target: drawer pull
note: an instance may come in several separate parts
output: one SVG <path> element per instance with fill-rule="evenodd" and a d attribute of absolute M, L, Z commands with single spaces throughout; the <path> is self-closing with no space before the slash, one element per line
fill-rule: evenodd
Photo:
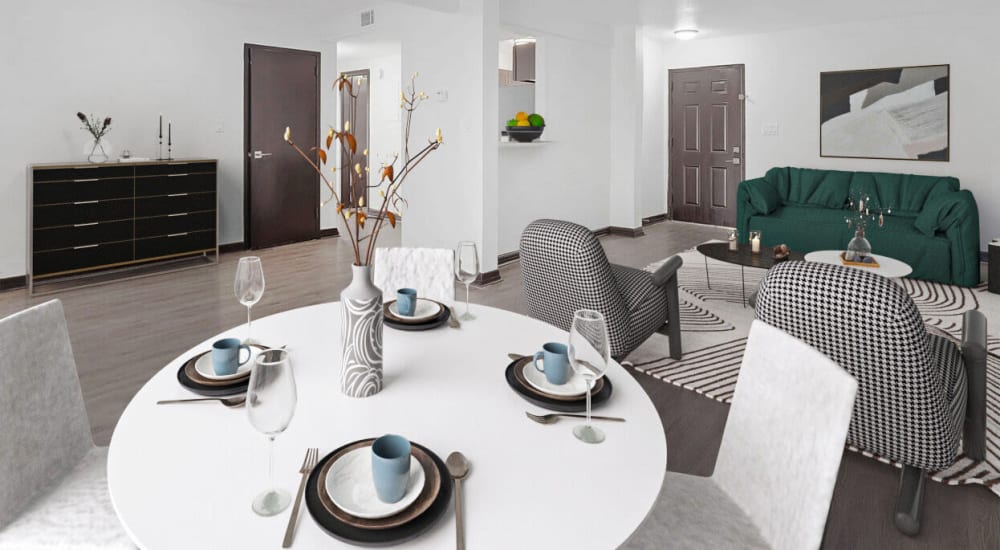
<path fill-rule="evenodd" d="M 83 227 L 94 226 L 99 224 L 99 222 L 88 222 L 90 223 L 86 223 L 74 224 L 73 227 L 76 228 Z"/>
<path fill-rule="evenodd" d="M 84 245 L 78 246 L 73 247 L 73 250 L 87 249 L 91 248 L 95 248 L 99 246 L 98 244 L 92 244 L 88 245 Z"/>
<path fill-rule="evenodd" d="M 87 178 L 83 179 L 74 179 L 73 182 L 76 183 L 91 182 L 98 181 L 101 179 L 99 178 Z"/>
<path fill-rule="evenodd" d="M 99 200 L 91 200 L 87 201 L 77 201 L 72 204 L 77 205 L 96 204 L 100 202 Z"/>
<path fill-rule="evenodd" d="M 177 197 L 188 196 L 188 193 L 176 193 L 174 194 L 169 194 L 166 196 L 171 197 Z"/>
<path fill-rule="evenodd" d="M 182 232 L 184 233 L 180 233 L 168 234 L 167 237 L 174 237 L 187 236 L 188 234 L 188 232 Z"/>
<path fill-rule="evenodd" d="M 169 174 L 166 176 L 171 177 L 186 177 L 190 174 L 186 173 L 178 173 L 176 174 Z"/>
<path fill-rule="evenodd" d="M 175 217 L 186 216 L 189 214 L 185 212 L 186 213 L 180 213 L 168 214 L 167 218 L 168 217 Z"/>

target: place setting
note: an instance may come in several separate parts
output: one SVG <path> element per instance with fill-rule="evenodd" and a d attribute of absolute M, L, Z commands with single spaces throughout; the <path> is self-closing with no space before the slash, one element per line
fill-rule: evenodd
<path fill-rule="evenodd" d="M 611 396 L 613 389 L 612 383 L 604 374 L 610 362 L 610 349 L 605 320 L 601 313 L 590 310 L 579 310 L 574 316 L 568 343 L 547 342 L 534 355 L 507 354 L 511 361 L 505 371 L 506 382 L 515 392 L 530 403 L 561 414 L 536 414 L 525 412 L 529 419 L 540 424 L 553 424 L 561 418 L 585 418 L 587 423 L 574 427 L 577 438 L 589 443 L 600 443 L 604 438 L 603 432 L 591 425 L 591 420 L 625 422 L 622 418 L 590 415 L 592 406 L 604 404 Z M 585 411 L 586 415 L 574 414 Z"/>
<path fill-rule="evenodd" d="M 397 298 L 384 304 L 383 313 L 385 325 L 398 330 L 411 331 L 421 331 L 435 329 L 447 323 L 454 328 L 459 328 L 460 324 L 457 318 L 454 318 L 450 307 L 438 301 L 419 297 L 416 288 L 402 288 L 397 291 Z"/>

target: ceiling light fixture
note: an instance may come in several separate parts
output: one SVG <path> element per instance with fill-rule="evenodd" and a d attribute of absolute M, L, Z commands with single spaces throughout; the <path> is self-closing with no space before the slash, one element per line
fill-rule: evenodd
<path fill-rule="evenodd" d="M 684 29 L 678 29 L 674 31 L 675 37 L 680 40 L 690 40 L 694 38 L 698 35 L 699 31 L 693 28 L 688 28 Z"/>

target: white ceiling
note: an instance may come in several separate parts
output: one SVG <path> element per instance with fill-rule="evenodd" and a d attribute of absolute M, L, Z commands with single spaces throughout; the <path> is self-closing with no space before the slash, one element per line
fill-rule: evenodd
<path fill-rule="evenodd" d="M 672 30 L 679 28 L 698 28 L 701 32 L 699 37 L 706 37 L 758 33 L 878 19 L 942 13 L 977 13 L 996 10 L 997 0 L 839 0 L 835 1 L 795 0 L 637 0 L 640 23 L 672 38 Z"/>

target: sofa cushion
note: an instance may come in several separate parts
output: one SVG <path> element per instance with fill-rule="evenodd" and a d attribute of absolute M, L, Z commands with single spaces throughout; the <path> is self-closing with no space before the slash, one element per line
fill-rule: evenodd
<path fill-rule="evenodd" d="M 851 181 L 850 188 L 850 196 L 869 195 L 874 206 L 892 209 L 892 216 L 916 217 L 920 214 L 929 198 L 939 194 L 959 190 L 959 181 L 952 177 L 924 176 L 907 174 L 855 172 Z"/>
<path fill-rule="evenodd" d="M 774 183 L 785 204 L 841 209 L 846 204 L 849 194 L 852 172 L 798 168 L 785 168 L 770 170 L 765 177 Z"/>
<path fill-rule="evenodd" d="M 761 230 L 763 243 L 768 247 L 783 243 L 788 245 L 792 250 L 802 252 L 825 249 L 838 249 L 844 247 L 852 233 L 846 224 L 847 211 L 803 206 L 786 205 L 779 208 L 770 215 L 756 215 L 750 218 L 749 230 Z M 808 226 L 808 232 L 802 229 Z"/>

